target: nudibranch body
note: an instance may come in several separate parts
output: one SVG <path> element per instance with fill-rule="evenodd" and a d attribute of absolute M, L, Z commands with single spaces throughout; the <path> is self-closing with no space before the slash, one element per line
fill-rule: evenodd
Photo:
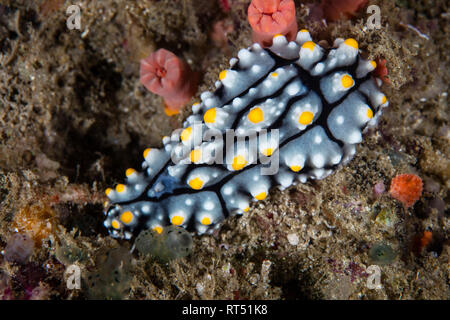
<path fill-rule="evenodd" d="M 126 170 L 127 182 L 105 191 L 110 201 L 104 224 L 113 237 L 128 239 L 146 229 L 153 229 L 160 233 L 167 225 L 176 225 L 201 234 L 213 232 L 227 216 L 247 212 L 252 201 L 264 200 L 274 185 L 283 189 L 308 179 L 323 179 L 354 156 L 356 144 L 362 142 L 362 134 L 367 127 L 375 125 L 383 107 L 389 105 L 385 96 L 378 88 L 382 82 L 371 74 L 377 63 L 362 58 L 359 54 L 358 43 L 353 39 L 337 39 L 332 49 L 325 49 L 313 42 L 308 31 L 301 30 L 294 41 L 288 42 L 283 35 L 275 35 L 271 48 L 263 49 L 258 43 L 238 52 L 238 57 L 230 60 L 230 68 L 220 73 L 215 92 L 201 93 L 201 103 L 193 104 L 193 113 L 184 123 L 182 129 L 163 139 L 164 149 L 147 148 L 144 152 L 143 173 L 130 169 Z M 276 159 L 278 166 L 275 171 L 268 170 Z M 226 141 L 231 132 L 236 138 Z"/>

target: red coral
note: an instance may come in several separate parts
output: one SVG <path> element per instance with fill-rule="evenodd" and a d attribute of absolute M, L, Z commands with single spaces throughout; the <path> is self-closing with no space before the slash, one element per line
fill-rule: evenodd
<path fill-rule="evenodd" d="M 197 90 L 198 74 L 191 71 L 189 65 L 180 59 L 173 53 L 164 49 L 159 49 L 146 58 L 141 60 L 140 69 L 140 81 L 149 91 L 163 97 L 166 107 L 166 113 L 170 115 L 178 113 L 181 108 L 190 100 Z"/>
<path fill-rule="evenodd" d="M 356 12 L 364 7 L 369 0 L 322 0 L 321 5 L 324 15 L 327 21 L 333 22 L 338 20 L 342 18 L 346 20 L 353 17 Z"/>
<path fill-rule="evenodd" d="M 411 207 L 420 197 L 422 193 L 423 186 L 422 179 L 416 175 L 412 174 L 402 174 L 398 175 L 392 179 L 390 187 L 390 191 L 391 196 L 402 203 L 407 208 Z"/>
<path fill-rule="evenodd" d="M 284 34 L 289 41 L 296 39 L 297 25 L 295 13 L 295 6 L 293 0 L 253 0 L 248 8 L 248 19 L 253 31 L 253 41 L 258 43 L 264 47 L 270 46 L 272 43 L 273 36 L 277 34 Z"/>
<path fill-rule="evenodd" d="M 389 84 L 390 82 L 389 78 L 387 78 L 388 72 L 388 70 L 386 66 L 386 60 L 384 59 L 378 58 L 374 61 L 376 61 L 377 66 L 375 70 L 374 71 L 374 75 L 379 78 L 385 83 Z"/>

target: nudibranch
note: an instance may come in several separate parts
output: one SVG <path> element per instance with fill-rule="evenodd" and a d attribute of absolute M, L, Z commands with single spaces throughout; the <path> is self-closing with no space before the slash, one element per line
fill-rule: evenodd
<path fill-rule="evenodd" d="M 148 148 L 144 152 L 143 173 L 132 169 L 126 170 L 127 183 L 105 190 L 108 198 L 105 225 L 113 237 L 129 239 L 143 230 L 152 229 L 161 233 L 166 226 L 177 225 L 200 234 L 213 232 L 227 216 L 248 212 L 252 201 L 264 200 L 272 187 L 286 188 L 299 182 L 303 183 L 310 179 L 323 179 L 352 158 L 365 129 L 376 124 L 383 107 L 389 105 L 386 97 L 379 89 L 382 81 L 372 75 L 377 63 L 363 59 L 360 55 L 357 41 L 353 39 L 337 39 L 331 49 L 323 48 L 313 41 L 307 30 L 301 30 L 293 41 L 288 41 L 284 35 L 274 35 L 272 47 L 263 49 L 258 43 L 239 51 L 237 57 L 230 60 L 230 68 L 220 72 L 215 91 L 201 93 L 201 102 L 192 105 L 193 114 L 186 119 L 181 129 L 174 131 L 170 137 L 163 137 L 163 149 Z M 272 165 L 277 159 L 278 169 L 268 173 L 262 171 Z M 226 139 L 230 133 L 234 134 L 233 139 Z"/>

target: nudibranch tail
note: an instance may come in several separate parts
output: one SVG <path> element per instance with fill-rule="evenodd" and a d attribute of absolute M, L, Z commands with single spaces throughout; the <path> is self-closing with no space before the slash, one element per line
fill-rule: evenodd
<path fill-rule="evenodd" d="M 153 229 L 160 233 L 167 225 L 176 225 L 201 234 L 213 232 L 227 216 L 248 212 L 252 201 L 264 200 L 272 187 L 286 188 L 299 182 L 324 178 L 353 157 L 356 144 L 360 143 L 365 129 L 376 124 L 383 108 L 388 105 L 386 97 L 379 89 L 381 81 L 373 76 L 376 63 L 361 58 L 357 41 L 353 39 L 337 39 L 332 49 L 325 49 L 313 42 L 308 30 L 300 30 L 294 42 L 281 35 L 275 35 L 271 48 L 263 49 L 258 43 L 239 51 L 237 57 L 230 60 L 230 68 L 220 72 L 215 91 L 201 93 L 201 102 L 193 105 L 193 114 L 186 119 L 182 129 L 174 131 L 170 137 L 163 137 L 163 149 L 148 148 L 144 152 L 143 173 L 130 168 L 126 173 L 126 182 L 106 191 L 111 204 L 107 210 L 105 224 L 113 237 L 130 238 L 145 229 Z"/>

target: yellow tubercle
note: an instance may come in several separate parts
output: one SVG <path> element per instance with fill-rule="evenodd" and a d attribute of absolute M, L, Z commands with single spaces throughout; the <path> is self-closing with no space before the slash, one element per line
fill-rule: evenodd
<path fill-rule="evenodd" d="M 367 116 L 369 119 L 373 118 L 373 112 L 369 107 L 367 110 Z"/>
<path fill-rule="evenodd" d="M 152 148 L 148 148 L 144 150 L 143 155 L 145 159 L 146 159 L 151 149 Z"/>
<path fill-rule="evenodd" d="M 216 108 L 212 108 L 208 110 L 207 110 L 204 115 L 204 119 L 205 123 L 213 123 L 215 122 L 216 114 Z"/>
<path fill-rule="evenodd" d="M 190 158 L 191 162 L 196 163 L 200 161 L 201 160 L 201 156 L 202 156 L 201 150 L 197 149 L 193 150 L 192 150 L 190 154 Z"/>
<path fill-rule="evenodd" d="M 188 140 L 190 136 L 192 131 L 192 127 L 189 127 L 185 128 L 182 132 L 180 137 L 182 141 L 186 141 Z"/>
<path fill-rule="evenodd" d="M 377 66 L 377 63 L 374 61 L 370 61 L 370 63 L 374 70 Z"/>
<path fill-rule="evenodd" d="M 353 78 L 349 75 L 345 74 L 347 75 L 342 76 L 341 81 L 342 86 L 347 89 L 353 86 L 354 82 Z"/>
<path fill-rule="evenodd" d="M 385 104 L 387 101 L 386 95 L 385 97 L 383 94 L 382 100 L 382 104 Z"/>
<path fill-rule="evenodd" d="M 125 173 L 127 177 L 128 177 L 135 173 L 136 171 L 132 168 L 128 168 Z"/>
<path fill-rule="evenodd" d="M 159 234 L 161 234 L 163 230 L 164 229 L 160 226 L 156 226 L 151 229 L 155 231 Z"/>
<path fill-rule="evenodd" d="M 114 229 L 118 229 L 120 228 L 120 224 L 117 220 L 113 220 L 111 224 Z"/>
<path fill-rule="evenodd" d="M 128 224 L 132 221 L 133 217 L 133 214 L 129 211 L 125 211 L 127 212 L 123 212 L 120 218 L 120 219 L 124 224 Z"/>
<path fill-rule="evenodd" d="M 197 177 L 192 179 L 188 181 L 188 183 L 191 188 L 195 190 L 199 190 L 202 189 L 204 181 Z"/>
<path fill-rule="evenodd" d="M 314 115 L 312 112 L 308 111 L 305 111 L 300 114 L 298 122 L 302 125 L 307 125 L 311 123 L 313 119 Z"/>
<path fill-rule="evenodd" d="M 247 163 L 247 162 L 243 156 L 239 155 L 235 157 L 234 156 L 232 166 L 233 170 L 237 171 L 242 169 L 243 168 L 244 168 Z"/>
<path fill-rule="evenodd" d="M 220 72 L 219 77 L 219 78 L 221 81 L 224 80 L 227 74 L 227 70 L 224 70 Z"/>
<path fill-rule="evenodd" d="M 302 168 L 301 166 L 297 165 L 293 165 L 291 166 L 290 167 L 290 168 L 292 171 L 297 172 L 301 170 Z"/>
<path fill-rule="evenodd" d="M 205 225 L 210 225 L 211 223 L 211 219 L 208 217 L 204 217 L 201 221 L 202 224 Z"/>
<path fill-rule="evenodd" d="M 266 192 L 262 192 L 260 193 L 254 197 L 258 200 L 263 200 L 265 199 L 267 195 Z"/>
<path fill-rule="evenodd" d="M 249 112 L 248 117 L 249 121 L 253 123 L 258 123 L 262 121 L 263 121 L 263 112 L 259 107 L 255 107 Z"/>
<path fill-rule="evenodd" d="M 309 41 L 305 42 L 302 46 L 302 48 L 311 50 L 312 51 L 313 51 L 316 45 L 315 43 L 311 41 Z"/>
<path fill-rule="evenodd" d="M 124 184 L 118 184 L 116 187 L 116 191 L 120 193 L 125 191 L 126 188 Z"/>
<path fill-rule="evenodd" d="M 110 196 L 108 195 L 114 190 L 111 188 L 107 188 L 105 191 L 106 196 Z"/>
<path fill-rule="evenodd" d="M 358 49 L 358 43 L 355 39 L 351 38 L 349 38 L 344 41 L 345 44 L 356 49 Z"/>
<path fill-rule="evenodd" d="M 178 226 L 182 224 L 184 220 L 185 219 L 181 216 L 173 216 L 171 220 L 171 222 L 173 225 L 177 225 Z"/>
<path fill-rule="evenodd" d="M 248 212 L 249 211 L 249 207 L 245 207 L 243 210 L 244 212 Z"/>
<path fill-rule="evenodd" d="M 266 156 L 271 156 L 273 152 L 272 148 L 266 148 L 262 153 Z"/>

